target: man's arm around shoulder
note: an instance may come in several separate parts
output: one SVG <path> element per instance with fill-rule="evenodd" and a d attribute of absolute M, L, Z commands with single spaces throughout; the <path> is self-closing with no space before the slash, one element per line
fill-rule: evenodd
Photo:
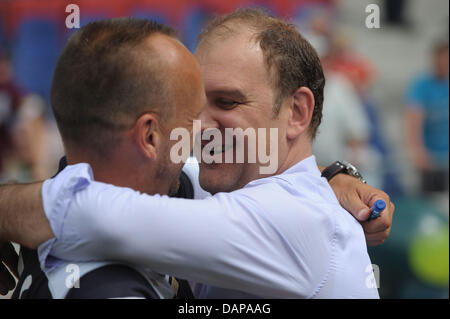
<path fill-rule="evenodd" d="M 41 244 L 54 236 L 48 220 L 44 212 L 41 194 L 42 182 L 36 182 L 38 183 L 24 184 L 4 185 L 0 186 L 0 241 L 9 241 L 16 242 L 26 247 L 35 249 Z"/>

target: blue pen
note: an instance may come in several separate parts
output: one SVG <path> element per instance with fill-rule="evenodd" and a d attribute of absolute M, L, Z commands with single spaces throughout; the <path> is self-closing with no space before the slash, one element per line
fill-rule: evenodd
<path fill-rule="evenodd" d="M 378 200 L 374 203 L 371 214 L 369 218 L 369 220 L 376 219 L 386 207 L 386 203 L 382 200 Z"/>

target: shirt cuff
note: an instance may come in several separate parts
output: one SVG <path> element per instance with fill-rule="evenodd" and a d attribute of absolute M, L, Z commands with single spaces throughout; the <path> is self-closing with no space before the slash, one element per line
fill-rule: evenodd
<path fill-rule="evenodd" d="M 42 198 L 44 211 L 55 237 L 45 242 L 38 247 L 38 255 L 41 268 L 45 273 L 50 272 L 63 262 L 61 260 L 51 255 L 52 250 L 55 245 L 74 241 L 79 237 L 76 229 L 64 227 L 64 222 L 67 216 L 68 210 L 76 192 L 88 186 L 93 179 L 93 174 L 90 165 L 86 163 L 75 164 L 68 166 L 55 177 L 44 182 L 42 188 Z"/>

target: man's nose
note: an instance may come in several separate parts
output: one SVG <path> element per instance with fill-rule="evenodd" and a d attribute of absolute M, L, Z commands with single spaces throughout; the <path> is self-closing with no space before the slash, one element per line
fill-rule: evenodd
<path fill-rule="evenodd" d="M 201 121 L 201 130 L 203 131 L 207 129 L 215 128 L 217 129 L 219 128 L 219 124 L 215 117 L 214 111 L 213 111 L 211 106 L 207 105 L 201 113 L 200 112 L 199 118 Z"/>

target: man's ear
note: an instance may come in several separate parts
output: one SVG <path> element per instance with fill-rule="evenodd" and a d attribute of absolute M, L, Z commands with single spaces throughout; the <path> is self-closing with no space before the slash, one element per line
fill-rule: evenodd
<path fill-rule="evenodd" d="M 161 137 L 160 126 L 158 117 L 154 114 L 150 113 L 145 113 L 138 118 L 135 125 L 134 134 L 134 138 L 137 145 L 141 154 L 150 159 L 155 160 L 157 155 L 157 151 L 160 147 Z"/>
<path fill-rule="evenodd" d="M 294 139 L 303 133 L 308 130 L 311 120 L 314 108 L 315 102 L 314 95 L 310 89 L 306 87 L 300 87 L 295 92 L 292 97 L 290 108 L 288 123 L 287 134 L 288 139 Z"/>

